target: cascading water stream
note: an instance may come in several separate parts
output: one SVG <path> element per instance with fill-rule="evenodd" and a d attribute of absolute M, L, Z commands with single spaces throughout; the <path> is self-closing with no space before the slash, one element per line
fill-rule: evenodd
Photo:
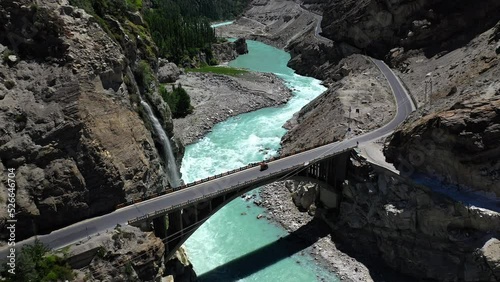
<path fill-rule="evenodd" d="M 167 160 L 167 171 L 171 187 L 176 187 L 180 186 L 181 182 L 181 178 L 176 165 L 175 158 L 170 141 L 165 131 L 156 117 L 148 103 L 146 102 L 140 97 L 141 104 L 145 109 L 152 123 L 155 130 L 159 137 L 162 144 L 163 150 L 164 155 Z"/>

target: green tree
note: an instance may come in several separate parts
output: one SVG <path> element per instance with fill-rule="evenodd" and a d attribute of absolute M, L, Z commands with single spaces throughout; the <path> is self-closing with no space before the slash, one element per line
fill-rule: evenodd
<path fill-rule="evenodd" d="M 153 0 L 153 8 L 145 11 L 145 18 L 150 28 L 153 39 L 158 47 L 160 55 L 178 64 L 202 52 L 206 54 L 209 60 L 213 57 L 211 51 L 211 44 L 217 42 L 215 31 L 211 27 L 209 21 L 206 17 L 199 15 L 184 15 L 180 6 L 176 1 L 168 0 L 167 1 Z"/>
<path fill-rule="evenodd" d="M 190 97 L 180 84 L 179 85 L 173 92 L 173 94 L 176 98 L 177 96 L 176 114 L 180 117 L 184 117 L 190 113 L 192 112 L 192 108 L 191 104 Z"/>
<path fill-rule="evenodd" d="M 9 274 L 5 268 L 2 272 L 2 277 L 6 277 L 6 281 L 19 282 L 41 282 L 56 281 L 73 280 L 74 275 L 70 267 L 59 257 L 54 255 L 48 254 L 49 250 L 43 243 L 36 239 L 35 242 L 31 245 L 24 246 L 21 251 L 17 260 L 16 273 L 15 275 Z"/>
<path fill-rule="evenodd" d="M 185 89 L 180 85 L 178 86 L 172 85 L 172 91 L 168 92 L 166 88 L 162 84 L 159 90 L 162 97 L 167 104 L 168 104 L 174 118 L 180 118 L 184 117 L 192 112 L 192 108 L 190 98 Z"/>

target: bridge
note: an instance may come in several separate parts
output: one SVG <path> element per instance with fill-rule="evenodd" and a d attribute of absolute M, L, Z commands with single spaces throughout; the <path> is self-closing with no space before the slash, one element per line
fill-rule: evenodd
<path fill-rule="evenodd" d="M 296 175 L 302 175 L 316 178 L 329 184 L 335 188 L 343 181 L 349 152 L 359 143 L 370 142 L 390 134 L 397 128 L 415 108 L 410 96 L 394 73 L 384 62 L 377 60 L 372 60 L 384 75 L 390 85 L 396 101 L 397 109 L 395 116 L 389 123 L 371 132 L 346 140 L 319 146 L 313 149 L 273 159 L 268 162 L 269 168 L 262 172 L 257 165 L 251 165 L 179 187 L 165 194 L 135 202 L 129 203 L 111 213 L 102 216 L 91 218 L 41 236 L 36 237 L 51 249 L 58 249 L 107 231 L 115 228 L 117 224 L 123 225 L 128 224 L 138 226 L 153 222 L 156 235 L 165 240 L 166 250 L 166 259 L 170 258 L 177 249 L 206 220 L 229 202 L 245 193 L 263 185 L 273 182 L 286 179 Z M 35 238 L 34 237 L 15 243 L 18 249 L 23 245 L 33 243 Z M 9 247 L 0 248 L 0 256 L 5 259 Z"/>

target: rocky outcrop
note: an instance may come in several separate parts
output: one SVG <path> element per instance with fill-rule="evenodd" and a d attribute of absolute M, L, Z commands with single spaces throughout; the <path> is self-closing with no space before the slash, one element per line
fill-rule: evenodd
<path fill-rule="evenodd" d="M 96 19 L 80 9 L 50 1 L 42 1 L 37 5 L 31 5 L 31 1 L 20 0 L 0 2 L 0 42 L 3 57 L 8 59 L 0 64 L 0 121 L 2 125 L 0 139 L 0 158 L 3 168 L 16 168 L 18 187 L 17 196 L 17 240 L 39 233 L 44 233 L 87 218 L 112 211 L 117 204 L 163 190 L 168 185 L 164 175 L 163 162 L 157 151 L 146 119 L 140 119 L 139 91 L 148 92 L 149 87 L 139 86 L 132 72 L 139 60 L 151 60 L 141 42 L 132 40 L 122 46 L 120 40 L 114 40 L 96 23 Z M 0 201 L 5 204 L 5 182 L 2 177 L 1 184 L 2 196 Z M 163 110 L 166 121 L 169 111 Z M 9 59 L 14 53 L 17 60 Z M 6 217 L 3 210 L 0 215 Z"/>
<path fill-rule="evenodd" d="M 114 280 L 117 281 L 152 281 L 161 277 L 164 269 L 163 262 L 163 255 L 165 251 L 165 247 L 160 238 L 155 237 L 153 233 L 149 232 L 143 233 L 137 228 L 129 226 L 118 227 L 106 233 L 94 238 L 90 241 L 80 245 L 70 247 L 67 255 L 70 262 L 77 260 L 78 256 L 85 253 L 89 250 L 95 249 L 94 255 L 89 265 L 85 266 L 84 275 L 93 279 L 104 281 Z"/>
<path fill-rule="evenodd" d="M 342 187 L 340 208 L 332 210 L 324 209 L 322 203 L 318 203 L 318 214 L 332 227 L 336 242 L 345 243 L 345 251 L 356 257 L 362 258 L 372 264 L 383 261 L 387 265 L 398 271 L 422 279 L 434 279 L 440 281 L 498 281 L 498 263 L 500 248 L 498 241 L 500 234 L 500 213 L 472 206 L 454 200 L 378 167 L 373 167 L 354 154 L 349 163 L 348 176 Z"/>
<path fill-rule="evenodd" d="M 314 183 L 287 181 L 284 186 L 289 190 L 292 199 L 295 205 L 302 211 L 310 211 L 312 212 L 315 208 L 314 204 L 315 204 L 319 196 L 319 189 L 318 184 Z"/>
<path fill-rule="evenodd" d="M 193 267 L 187 256 L 185 249 L 181 246 L 170 260 L 165 263 L 165 273 L 171 277 L 172 281 L 174 280 L 177 282 L 191 282 L 198 281 L 197 276 L 193 269 Z"/>
<path fill-rule="evenodd" d="M 159 59 L 159 66 L 157 74 L 159 83 L 172 83 L 176 81 L 179 77 L 181 74 L 181 72 L 177 66 L 173 63 L 163 59 Z"/>
<path fill-rule="evenodd" d="M 498 161 L 500 157 L 500 96 L 496 95 L 488 99 L 479 99 L 464 101 L 456 104 L 448 110 L 429 115 L 407 125 L 392 136 L 385 151 L 388 160 L 405 169 L 410 174 L 416 172 L 435 177 L 446 183 L 459 185 L 459 189 L 466 189 L 476 191 L 483 191 L 500 198 L 500 165 Z"/>
<path fill-rule="evenodd" d="M 500 278 L 500 240 L 496 239 L 497 238 L 493 238 L 489 240 L 488 240 L 481 249 L 481 254 L 484 258 L 486 262 L 491 270 L 493 274 L 497 279 Z"/>
<path fill-rule="evenodd" d="M 94 237 L 86 242 L 71 246 L 62 253 L 67 262 L 76 270 L 77 278 L 90 279 L 101 281 L 175 281 L 179 282 L 196 281 L 196 276 L 183 248 L 179 249 L 169 261 L 164 261 L 165 247 L 161 239 L 157 237 L 151 232 L 143 232 L 137 228 L 128 226 L 118 226 L 112 230 Z"/>
<path fill-rule="evenodd" d="M 231 61 L 235 59 L 238 55 L 238 54 L 235 50 L 234 42 L 224 42 L 222 43 L 212 44 L 212 50 L 214 57 L 220 65 L 222 63 Z"/>
<path fill-rule="evenodd" d="M 407 50 L 424 48 L 428 54 L 435 54 L 442 51 L 451 50 L 467 42 L 478 34 L 494 26 L 500 18 L 496 12 L 500 7 L 500 2 L 493 0 L 479 2 L 468 0 L 453 1 L 449 0 L 432 0 L 392 1 L 388 3 L 383 1 L 369 0 L 358 1 L 354 0 L 346 0 L 342 1 L 331 1 L 325 9 L 322 25 L 323 35 L 338 43 L 343 42 L 376 56 L 383 58 L 392 48 L 400 46 Z"/>
<path fill-rule="evenodd" d="M 244 38 L 239 38 L 234 42 L 235 50 L 239 55 L 246 54 L 248 53 L 248 49 L 246 41 Z"/>
<path fill-rule="evenodd" d="M 247 54 L 248 52 L 248 47 L 245 38 L 238 38 L 236 41 L 232 42 L 229 41 L 221 43 L 212 44 L 212 52 L 218 64 L 226 63 L 235 59 L 240 55 Z"/>
<path fill-rule="evenodd" d="M 289 153 L 301 149 L 310 148 L 318 144 L 336 141 L 353 134 L 359 134 L 378 127 L 382 124 L 389 122 L 395 112 L 389 87 L 385 80 L 376 79 L 382 75 L 374 64 L 368 59 L 360 55 L 353 55 L 341 61 L 340 65 L 330 68 L 331 78 L 325 82 L 330 88 L 305 106 L 283 126 L 289 130 L 282 139 L 282 153 Z M 351 126 L 351 132 L 348 131 Z"/>
<path fill-rule="evenodd" d="M 355 53 L 359 53 L 357 49 L 353 48 L 343 50 L 334 43 L 330 41 L 319 41 L 313 34 L 309 34 L 305 38 L 301 37 L 291 41 L 287 48 L 288 51 L 291 55 L 291 59 L 287 65 L 295 70 L 302 75 L 311 76 L 324 80 L 328 79 L 332 73 L 331 69 L 343 58 Z"/>

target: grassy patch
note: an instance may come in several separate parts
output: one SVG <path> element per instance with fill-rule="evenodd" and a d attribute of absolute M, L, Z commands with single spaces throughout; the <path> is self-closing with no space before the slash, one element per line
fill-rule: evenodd
<path fill-rule="evenodd" d="M 194 72 L 211 73 L 222 74 L 226 75 L 237 76 L 246 73 L 248 73 L 248 71 L 244 69 L 240 69 L 231 67 L 219 66 L 206 66 L 204 67 L 192 69 L 186 69 L 186 72 Z"/>

